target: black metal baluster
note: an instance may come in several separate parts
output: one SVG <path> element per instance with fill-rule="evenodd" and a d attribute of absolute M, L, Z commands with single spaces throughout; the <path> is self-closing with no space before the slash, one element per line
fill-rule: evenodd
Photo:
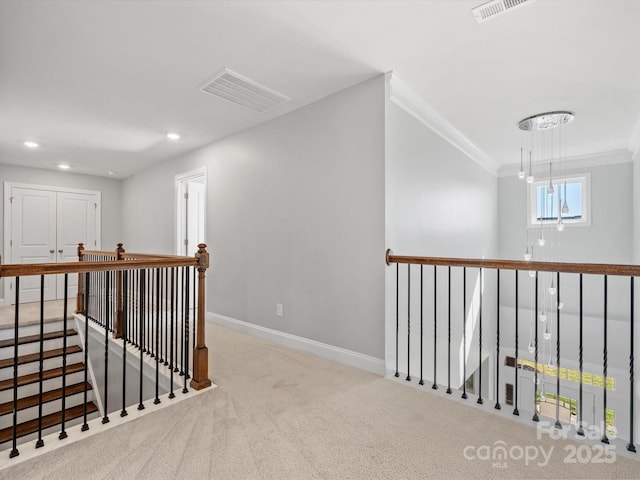
<path fill-rule="evenodd" d="M 145 341 L 145 345 L 147 346 L 147 352 L 151 358 L 154 358 L 156 353 L 153 348 L 155 348 L 153 339 L 154 335 L 153 320 L 154 307 L 153 303 L 154 299 L 153 297 L 155 290 L 155 278 L 152 270 L 149 270 L 149 275 L 148 279 L 149 283 L 149 287 L 147 299 L 148 304 L 147 309 L 146 324 L 145 328 L 147 333 Z"/>
<path fill-rule="evenodd" d="M 452 394 L 451 383 L 451 268 L 452 267 L 448 266 L 448 350 L 448 364 L 447 368 L 448 374 L 448 380 L 446 394 Z"/>
<path fill-rule="evenodd" d="M 399 377 L 399 263 L 396 263 L 396 350 L 396 366 L 395 377 Z"/>
<path fill-rule="evenodd" d="M 168 324 L 169 320 L 168 302 L 169 294 L 169 269 L 165 268 L 163 272 L 164 278 L 164 285 L 165 289 L 164 298 L 164 334 L 165 344 L 164 353 L 164 366 L 169 366 L 170 362 L 169 353 L 169 348 L 168 344 L 169 334 Z"/>
<path fill-rule="evenodd" d="M 122 329 L 123 334 L 122 337 L 122 347 L 123 345 L 122 354 L 123 363 L 122 376 L 122 408 L 120 414 L 121 418 L 128 415 L 126 408 L 126 372 L 127 362 L 126 358 L 127 344 L 129 337 L 129 315 L 130 311 L 129 307 L 129 297 L 128 293 L 129 277 L 130 271 L 123 271 L 122 278 L 122 295 L 124 308 L 122 322 L 123 322 Z"/>
<path fill-rule="evenodd" d="M 19 321 L 19 309 L 20 277 L 16 276 L 15 279 L 15 304 L 14 311 L 15 315 L 14 322 L 14 352 L 13 375 L 13 419 L 12 442 L 12 449 L 9 455 L 10 459 L 19 455 L 19 451 L 17 447 L 17 423 L 18 401 L 18 355 Z"/>
<path fill-rule="evenodd" d="M 140 330 L 141 348 L 140 352 L 139 375 L 139 401 L 138 410 L 143 410 L 145 407 L 143 403 L 143 383 L 144 375 L 143 371 L 144 363 L 144 354 L 145 352 L 143 342 L 145 334 L 145 324 L 144 320 L 145 316 L 146 298 L 146 270 L 142 269 L 140 272 L 140 291 L 139 295 L 140 299 L 139 303 L 140 315 L 140 324 L 139 326 Z"/>
<path fill-rule="evenodd" d="M 533 404 L 534 414 L 532 419 L 535 423 L 539 421 L 539 416 L 537 410 L 538 377 L 538 339 L 538 293 L 539 275 L 536 270 L 535 281 L 535 313 L 534 317 L 535 329 L 535 342 L 534 365 L 534 389 Z"/>
<path fill-rule="evenodd" d="M 90 272 L 85 272 L 85 315 L 84 350 L 84 393 L 83 397 L 84 401 L 83 408 L 83 424 L 80 431 L 85 431 L 89 430 L 89 426 L 87 420 L 88 388 L 88 352 L 89 348 L 88 344 L 89 336 L 89 319 L 90 313 L 89 309 L 90 301 L 90 278 L 91 280 Z"/>
<path fill-rule="evenodd" d="M 560 291 L 560 272 L 557 272 L 556 277 L 557 275 L 557 298 L 556 311 L 557 315 L 556 328 L 556 365 L 557 369 L 556 382 L 556 415 L 555 428 L 562 429 L 562 425 L 559 419 L 560 389 L 560 370 L 561 366 L 560 347 L 560 322 L 561 318 L 560 313 L 560 304 L 561 300 Z"/>
<path fill-rule="evenodd" d="M 513 415 L 519 416 L 518 403 L 518 380 L 519 374 L 518 370 L 519 336 L 519 288 L 518 282 L 519 276 L 519 271 L 515 269 L 515 358 L 514 373 L 515 371 L 514 380 L 514 406 Z"/>
<path fill-rule="evenodd" d="M 579 279 L 579 377 L 580 375 L 579 384 L 579 395 L 578 416 L 579 414 L 578 422 L 577 435 L 584 436 L 583 424 L 582 419 L 583 421 L 583 274 L 580 272 Z"/>
<path fill-rule="evenodd" d="M 483 404 L 482 391 L 482 324 L 483 318 L 482 314 L 483 300 L 483 269 L 480 267 L 479 276 L 480 287 L 479 292 L 479 334 L 478 338 L 479 346 L 479 359 L 478 376 L 479 380 L 478 385 L 478 395 L 477 404 Z"/>
<path fill-rule="evenodd" d="M 634 442 L 634 400 L 635 396 L 634 383 L 634 322 L 635 318 L 634 307 L 634 277 L 630 277 L 630 354 L 629 358 L 630 390 L 630 405 L 629 416 L 630 420 L 629 425 L 629 442 L 627 445 L 627 450 L 636 453 L 636 448 Z"/>
<path fill-rule="evenodd" d="M 181 393 L 188 393 L 187 382 L 188 378 L 190 378 L 189 373 L 189 305 L 189 276 L 188 267 L 184 267 L 185 273 L 186 282 L 185 287 L 185 308 L 186 320 L 184 325 L 185 329 L 184 350 L 184 359 L 183 361 L 185 366 L 184 373 L 184 387 Z"/>
<path fill-rule="evenodd" d="M 467 399 L 468 397 L 466 391 L 466 327 L 466 267 L 463 267 L 463 286 L 462 290 L 463 294 L 463 356 L 462 360 L 463 364 L 463 391 L 462 398 Z"/>
<path fill-rule="evenodd" d="M 421 263 L 420 268 L 420 376 L 419 385 L 424 385 L 423 374 L 423 266 Z"/>
<path fill-rule="evenodd" d="M 407 299 L 407 374 L 406 381 L 411 381 L 410 372 L 410 312 L 411 308 L 410 295 L 411 282 L 410 281 L 410 270 L 411 264 L 408 262 L 407 267 L 408 282 Z"/>
<path fill-rule="evenodd" d="M 604 274 L 604 310 L 603 325 L 604 329 L 603 334 L 604 334 L 603 341 L 603 378 L 604 376 L 603 385 L 603 429 L 601 441 L 602 443 L 609 444 L 609 440 L 606 433 L 607 425 L 606 427 L 607 397 L 607 376 L 608 358 L 607 341 L 608 327 L 607 322 L 608 318 L 608 276 Z"/>
<path fill-rule="evenodd" d="M 159 398 L 159 365 L 160 361 L 159 359 L 160 343 L 159 345 L 160 337 L 160 320 L 161 306 L 160 291 L 161 293 L 160 278 L 161 272 L 159 268 L 156 271 L 156 334 L 155 336 L 156 340 L 155 351 L 156 349 L 155 365 L 156 369 L 155 376 L 155 395 L 154 404 L 158 404 L 161 402 Z"/>
<path fill-rule="evenodd" d="M 63 311 L 63 343 L 62 366 L 62 387 L 61 410 L 61 431 L 59 435 L 60 440 L 67 438 L 67 432 L 65 431 L 66 411 L 66 382 L 67 360 L 67 336 L 68 314 L 67 315 L 68 307 L 68 274 L 64 273 L 64 288 Z"/>
<path fill-rule="evenodd" d="M 433 376 L 434 378 L 432 388 L 434 390 L 438 389 L 437 378 L 437 321 L 437 267 L 438 266 L 434 265 L 434 328 L 433 357 L 434 357 Z"/>
<path fill-rule="evenodd" d="M 103 424 L 109 423 L 108 410 L 108 363 L 109 341 L 109 326 L 111 323 L 111 309 L 109 308 L 110 304 L 111 284 L 111 272 L 107 271 L 104 274 L 104 284 L 106 289 L 105 294 L 105 301 L 104 306 L 105 320 L 104 324 L 105 328 L 105 335 L 104 339 L 105 343 L 104 360 L 104 415 L 102 421 Z"/>
<path fill-rule="evenodd" d="M 180 286 L 180 278 L 179 274 L 180 270 L 176 267 L 174 267 L 175 284 L 173 290 L 175 297 L 174 311 L 175 323 L 174 351 L 174 367 L 173 371 L 176 373 L 180 371 L 178 366 L 179 362 L 179 334 L 180 316 L 179 312 L 180 304 L 179 292 L 181 287 Z"/>
<path fill-rule="evenodd" d="M 181 324 L 180 359 L 180 371 L 179 375 L 181 376 L 185 375 L 184 366 L 184 360 L 185 354 L 184 350 L 185 338 L 185 289 L 185 267 L 181 267 L 181 283 L 180 288 L 181 294 L 180 298 L 181 312 Z"/>
<path fill-rule="evenodd" d="M 40 275 L 40 328 L 39 351 L 39 392 L 38 396 L 39 400 L 38 411 L 38 438 L 35 447 L 39 448 L 44 446 L 44 441 L 42 438 L 42 428 L 43 406 L 43 381 L 44 359 L 44 275 Z M 18 338 L 14 339 L 17 343 Z"/>
<path fill-rule="evenodd" d="M 496 401 L 494 408 L 500 411 L 501 407 L 499 397 L 500 375 L 500 269 L 496 269 L 497 278 L 497 282 L 496 317 L 496 391 L 495 395 Z"/>
<path fill-rule="evenodd" d="M 175 267 L 171 269 L 170 298 L 170 353 L 169 357 L 170 361 L 169 363 L 170 379 L 170 389 L 169 398 L 171 399 L 175 397 L 174 390 L 174 328 L 174 319 L 175 297 L 176 288 L 175 287 Z"/>
<path fill-rule="evenodd" d="M 133 273 L 132 300 L 132 341 L 133 345 L 137 348 L 139 348 L 138 336 L 138 332 L 139 298 L 139 270 L 135 270 Z"/>

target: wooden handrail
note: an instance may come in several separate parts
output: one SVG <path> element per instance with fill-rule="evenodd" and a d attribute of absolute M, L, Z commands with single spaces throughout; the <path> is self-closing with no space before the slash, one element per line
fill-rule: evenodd
<path fill-rule="evenodd" d="M 72 273 L 80 273 L 102 271 L 117 271 L 137 269 L 158 268 L 186 266 L 199 266 L 198 258 L 192 257 L 176 257 L 174 258 L 158 258 L 124 261 L 120 261 L 70 262 L 50 264 L 8 264 L 0 266 L 0 277 L 8 277 L 42 275 Z"/>
<path fill-rule="evenodd" d="M 473 259 L 438 257 L 404 256 L 396 255 L 388 248 L 385 257 L 387 265 L 394 263 L 464 267 L 473 268 L 483 268 L 507 270 L 540 271 L 549 272 L 593 274 L 640 277 L 640 265 L 584 263 L 547 262 L 486 259 Z"/>
<path fill-rule="evenodd" d="M 60 274 L 78 274 L 78 288 L 76 313 L 82 313 L 84 306 L 84 273 L 93 272 L 113 271 L 117 272 L 116 321 L 113 335 L 117 338 L 122 336 L 123 303 L 122 294 L 122 272 L 126 270 L 180 267 L 195 267 L 198 271 L 196 332 L 196 344 L 193 354 L 193 376 L 190 385 L 197 390 L 210 386 L 211 382 L 208 376 L 208 350 L 205 344 L 204 330 L 205 326 L 205 273 L 209 265 L 209 254 L 206 250 L 206 244 L 198 244 L 198 251 L 193 257 L 172 255 L 126 253 L 120 242 L 114 251 L 92 251 L 84 249 L 84 245 L 80 243 L 77 249 L 79 262 L 27 264 L 0 264 L 0 278 Z M 86 261 L 85 258 L 91 255 L 103 257 L 110 260 Z"/>

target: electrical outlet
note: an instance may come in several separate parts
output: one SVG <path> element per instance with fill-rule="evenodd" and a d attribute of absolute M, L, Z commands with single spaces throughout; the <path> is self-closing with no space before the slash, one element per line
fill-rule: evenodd
<path fill-rule="evenodd" d="M 276 307 L 276 315 L 280 317 L 284 316 L 283 315 L 283 304 L 277 304 Z"/>

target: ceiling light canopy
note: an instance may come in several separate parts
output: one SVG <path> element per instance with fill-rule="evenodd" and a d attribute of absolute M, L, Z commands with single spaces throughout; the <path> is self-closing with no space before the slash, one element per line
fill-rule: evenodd
<path fill-rule="evenodd" d="M 32 149 L 38 148 L 39 146 L 39 144 L 33 141 L 24 141 L 23 143 L 25 147 Z"/>
<path fill-rule="evenodd" d="M 530 131 L 540 131 L 547 130 L 568 124 L 574 119 L 574 115 L 570 112 L 566 111 L 555 111 L 535 115 L 525 118 L 518 123 L 519 130 Z"/>

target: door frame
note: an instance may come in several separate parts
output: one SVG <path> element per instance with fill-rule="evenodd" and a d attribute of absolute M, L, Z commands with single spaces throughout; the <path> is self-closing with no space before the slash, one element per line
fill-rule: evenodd
<path fill-rule="evenodd" d="M 11 206 L 12 188 L 19 188 L 57 192 L 64 193 L 75 193 L 91 195 L 95 195 L 97 204 L 96 211 L 96 245 L 92 248 L 96 250 L 101 250 L 101 192 L 96 190 L 79 189 L 75 188 L 24 183 L 3 181 L 4 191 L 4 217 L 3 221 L 4 231 L 2 263 L 12 263 L 11 247 L 12 227 Z M 2 304 L 8 305 L 10 302 L 11 289 L 10 282 L 2 280 L 4 284 L 2 288 L 3 294 Z"/>
<path fill-rule="evenodd" d="M 203 208 L 204 212 L 204 222 L 203 229 L 206 237 L 207 227 L 207 167 L 201 167 L 175 175 L 174 228 L 174 252 L 178 255 L 183 255 L 182 250 L 185 224 L 184 221 L 184 213 L 182 207 L 182 203 L 184 199 L 184 195 L 183 184 L 188 180 L 201 177 L 204 179 L 204 188 L 205 196 Z"/>

